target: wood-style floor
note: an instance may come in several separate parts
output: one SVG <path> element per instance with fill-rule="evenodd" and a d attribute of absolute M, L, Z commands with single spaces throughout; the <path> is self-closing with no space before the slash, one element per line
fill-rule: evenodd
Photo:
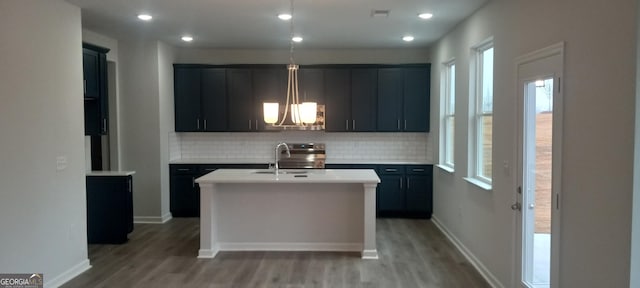
<path fill-rule="evenodd" d="M 239 288 L 250 287 L 273 288 L 277 287 L 296 288 L 336 288 L 377 287 L 381 288 L 456 287 L 490 287 L 480 275 L 429 220 L 377 219 L 377 244 L 380 260 L 361 260 L 359 253 L 313 252 L 221 252 L 213 259 L 196 259 L 199 246 L 199 223 L 197 218 L 177 218 L 163 225 L 137 224 L 127 243 L 122 245 L 89 245 L 89 256 L 92 268 L 64 285 L 65 288 L 80 287 L 182 287 Z"/>

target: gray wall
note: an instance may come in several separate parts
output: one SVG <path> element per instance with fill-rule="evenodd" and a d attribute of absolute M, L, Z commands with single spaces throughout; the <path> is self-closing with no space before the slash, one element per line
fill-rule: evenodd
<path fill-rule="evenodd" d="M 503 287 L 516 287 L 511 278 L 514 273 L 514 214 L 509 207 L 515 198 L 516 121 L 515 59 L 519 56 L 561 41 L 565 41 L 563 166 L 562 171 L 562 234 L 560 252 L 560 287 L 625 287 L 629 285 L 633 143 L 635 79 L 635 39 L 636 0 L 615 1 L 614 5 L 595 0 L 528 1 L 493 0 L 433 46 L 433 83 L 440 83 L 441 63 L 453 57 L 457 59 L 457 95 L 456 111 L 460 121 L 456 121 L 456 171 L 452 174 L 439 170 L 435 174 L 434 215 L 471 253 Z M 467 170 L 468 152 L 468 96 L 470 47 L 489 36 L 495 36 L 495 69 L 493 175 L 493 191 L 483 191 L 463 180 Z M 433 85 L 432 95 L 441 95 L 438 85 Z M 509 163 L 509 169 L 502 169 L 502 162 Z M 440 107 L 436 96 L 432 107 Z M 432 123 L 439 123 L 436 112 Z"/>
<path fill-rule="evenodd" d="M 0 196 L 0 270 L 4 273 L 14 272 L 29 273 L 42 272 L 47 286 L 56 286 L 88 268 L 86 229 L 86 208 L 82 68 L 81 33 L 81 20 L 80 9 L 60 0 L 41 1 L 33 0 L 2 0 L 0 4 L 0 48 L 2 52 L 0 71 L 0 128 L 3 135 L 0 139 Z M 57 170 L 57 157 L 66 157 L 66 169 Z"/>

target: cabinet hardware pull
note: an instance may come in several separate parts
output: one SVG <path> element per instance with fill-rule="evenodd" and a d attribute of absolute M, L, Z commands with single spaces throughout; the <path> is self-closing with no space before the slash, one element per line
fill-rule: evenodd
<path fill-rule="evenodd" d="M 416 172 L 424 172 L 425 170 L 421 168 L 415 168 L 411 171 Z"/>
<path fill-rule="evenodd" d="M 407 130 L 407 121 L 405 118 L 404 123 L 404 130 Z"/>
<path fill-rule="evenodd" d="M 410 178 L 407 178 L 407 189 L 410 189 Z"/>
<path fill-rule="evenodd" d="M 249 126 L 249 130 L 253 129 L 252 128 L 252 123 L 251 119 L 248 120 Z"/>
<path fill-rule="evenodd" d="M 395 172 L 398 170 L 394 168 L 386 168 L 385 171 L 388 172 Z"/>
<path fill-rule="evenodd" d="M 352 120 L 352 130 L 355 131 L 356 127 L 356 120 Z"/>
<path fill-rule="evenodd" d="M 190 169 L 186 168 L 179 168 L 176 170 L 181 171 L 190 171 Z"/>
<path fill-rule="evenodd" d="M 255 119 L 255 130 L 258 130 L 258 121 L 259 120 Z"/>
<path fill-rule="evenodd" d="M 107 131 L 107 119 L 105 118 L 103 118 L 103 132 L 106 133 Z"/>
<path fill-rule="evenodd" d="M 204 130 L 207 130 L 207 120 L 205 119 L 203 120 L 204 126 Z"/>
<path fill-rule="evenodd" d="M 397 119 L 397 130 L 400 130 L 400 119 Z"/>
<path fill-rule="evenodd" d="M 347 132 L 349 129 L 348 120 L 345 120 L 345 126 L 347 128 L 345 128 Z"/>
<path fill-rule="evenodd" d="M 130 180 L 128 181 L 129 187 L 129 192 L 132 193 L 132 181 Z"/>
<path fill-rule="evenodd" d="M 399 179 L 400 187 L 400 189 L 403 189 L 403 181 L 401 180 L 403 180 L 401 176 Z"/>
<path fill-rule="evenodd" d="M 86 96 L 87 91 L 86 88 L 86 82 L 87 82 L 85 78 L 83 81 L 83 88 L 85 96 Z"/>
<path fill-rule="evenodd" d="M 195 188 L 195 177 L 192 177 L 192 188 Z"/>
<path fill-rule="evenodd" d="M 199 117 L 196 118 L 197 124 L 197 130 L 201 129 L 200 128 L 200 124 L 199 126 L 200 120 L 199 122 Z"/>

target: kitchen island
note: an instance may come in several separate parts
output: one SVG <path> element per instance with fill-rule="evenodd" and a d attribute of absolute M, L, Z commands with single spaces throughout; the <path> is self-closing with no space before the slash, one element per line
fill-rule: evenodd
<path fill-rule="evenodd" d="M 220 169 L 196 179 L 201 188 L 200 221 L 200 249 L 197 258 L 213 258 L 220 251 L 356 251 L 361 252 L 364 259 L 377 259 L 376 238 L 376 187 L 380 180 L 374 170 L 364 169 L 336 170 L 326 169 L 292 170 L 280 170 L 278 174 L 271 170 L 237 169 Z"/>

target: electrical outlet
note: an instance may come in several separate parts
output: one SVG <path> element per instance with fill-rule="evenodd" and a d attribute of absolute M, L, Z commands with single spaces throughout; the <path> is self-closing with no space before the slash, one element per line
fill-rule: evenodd
<path fill-rule="evenodd" d="M 57 157 L 56 158 L 56 170 L 59 171 L 63 170 L 67 168 L 67 156 L 59 156 Z"/>

